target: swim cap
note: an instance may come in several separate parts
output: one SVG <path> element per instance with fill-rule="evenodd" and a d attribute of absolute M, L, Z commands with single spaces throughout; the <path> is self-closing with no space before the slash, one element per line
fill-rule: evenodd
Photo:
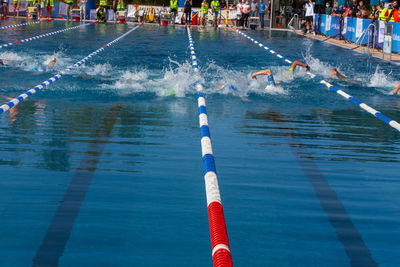
<path fill-rule="evenodd" d="M 165 92 L 165 96 L 175 96 L 175 90 L 174 89 L 170 89 Z"/>
<path fill-rule="evenodd" d="M 233 92 L 237 90 L 235 86 L 231 85 L 230 84 L 228 88 L 230 91 L 234 91 Z"/>

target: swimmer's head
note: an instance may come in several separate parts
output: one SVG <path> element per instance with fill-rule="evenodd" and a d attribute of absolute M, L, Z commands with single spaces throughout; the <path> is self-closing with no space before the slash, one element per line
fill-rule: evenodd
<path fill-rule="evenodd" d="M 308 65 L 306 65 L 306 71 L 310 72 L 308 71 L 310 71 L 310 66 Z"/>
<path fill-rule="evenodd" d="M 51 61 L 52 62 L 56 62 L 56 57 L 53 57 Z"/>
<path fill-rule="evenodd" d="M 3 61 L 4 60 L 0 59 L 0 65 L 4 65 Z"/>

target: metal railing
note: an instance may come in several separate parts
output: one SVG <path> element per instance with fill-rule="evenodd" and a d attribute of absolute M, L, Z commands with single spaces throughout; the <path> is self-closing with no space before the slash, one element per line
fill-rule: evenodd
<path fill-rule="evenodd" d="M 363 32 L 361 36 L 359 37 L 355 43 L 358 46 L 355 48 L 362 47 L 363 52 L 365 48 L 365 47 L 362 46 L 363 43 L 366 36 L 367 36 L 367 50 L 369 55 L 370 53 L 370 42 L 371 30 L 372 32 L 372 52 L 375 48 L 376 30 L 376 25 L 372 23 L 363 31 Z"/>
<path fill-rule="evenodd" d="M 299 18 L 298 14 L 294 14 L 292 18 L 291 19 L 288 24 L 288 28 L 294 31 L 297 29 L 300 29 L 299 22 Z M 294 28 L 292 25 L 294 22 Z"/>

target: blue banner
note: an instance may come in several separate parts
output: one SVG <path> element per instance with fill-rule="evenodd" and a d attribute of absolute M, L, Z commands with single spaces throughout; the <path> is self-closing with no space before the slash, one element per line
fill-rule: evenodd
<path fill-rule="evenodd" d="M 314 19 L 316 27 L 322 34 L 334 37 L 340 37 L 340 34 L 345 39 L 354 42 L 362 40 L 362 44 L 367 45 L 368 43 L 371 47 L 373 44 L 373 39 L 374 31 L 376 31 L 375 43 L 375 47 L 382 48 L 383 42 L 383 38 L 385 23 L 384 21 L 375 21 L 374 23 L 375 27 L 368 27 L 373 22 L 369 19 L 351 18 L 346 18 L 334 17 L 326 15 L 320 15 L 316 14 Z M 392 48 L 393 52 L 400 52 L 400 23 L 393 23 L 393 44 Z M 318 20 L 320 20 L 319 27 L 318 26 Z"/>

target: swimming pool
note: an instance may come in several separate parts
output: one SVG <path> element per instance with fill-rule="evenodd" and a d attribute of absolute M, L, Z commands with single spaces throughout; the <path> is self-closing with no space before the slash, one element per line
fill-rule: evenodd
<path fill-rule="evenodd" d="M 13 112 L 2 114 L 0 130 L 1 171 L 0 188 L 0 251 L 4 265 L 21 266 L 50 262 L 56 257 L 60 266 L 210 266 L 212 262 L 199 139 L 197 102 L 186 29 L 144 25 L 76 70 L 17 106 Z M 207 94 L 207 108 L 233 262 L 237 266 L 296 265 L 302 266 L 399 265 L 399 197 L 400 190 L 397 171 L 400 149 L 398 132 L 312 80 L 302 69 L 296 70 L 293 78 L 286 76 L 287 66 L 233 31 L 192 28 L 192 32 L 203 85 Z M 249 31 L 249 35 L 285 56 L 307 62 L 315 73 L 392 118 L 399 120 L 400 99 L 390 94 L 393 83 L 399 80 L 399 70 L 393 65 L 347 50 L 285 32 Z M 0 68 L 0 95 L 13 97 L 40 83 L 126 32 L 131 25 L 92 25 L 0 50 L 0 56 L 8 65 Z M 65 28 L 64 22 L 56 21 L 1 31 L 0 44 Z M 250 73 L 270 67 L 279 83 L 279 87 L 265 92 L 266 79 L 251 80 Z M 351 84 L 329 78 L 330 67 L 335 67 L 358 82 Z M 54 55 L 58 59 L 55 68 L 47 71 L 33 71 L 36 67 L 40 70 Z M 233 85 L 238 91 L 214 90 L 222 83 Z M 73 199 L 74 207 L 64 207 L 65 199 Z M 55 229 L 62 229 L 63 235 L 57 235 Z M 76 195 L 67 194 L 72 187 Z"/>

